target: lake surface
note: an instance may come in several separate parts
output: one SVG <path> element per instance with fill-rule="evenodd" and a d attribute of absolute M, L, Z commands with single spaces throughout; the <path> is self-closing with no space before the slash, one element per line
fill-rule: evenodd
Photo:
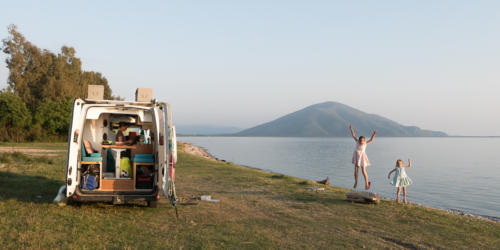
<path fill-rule="evenodd" d="M 372 165 L 367 168 L 369 178 L 372 183 L 371 191 L 388 198 L 395 198 L 396 188 L 391 186 L 387 177 L 388 172 L 394 168 L 397 159 L 403 159 L 406 166 L 408 157 L 413 160 L 413 167 L 407 170 L 407 174 L 414 182 L 408 189 L 407 200 L 428 206 L 446 209 L 455 209 L 476 214 L 500 218 L 500 138 L 459 137 L 441 138 L 386 138 L 378 137 L 372 144 L 368 145 L 366 152 Z M 238 164 L 311 180 L 321 180 L 329 176 L 332 185 L 348 188 L 352 188 L 354 180 L 351 161 L 355 143 L 352 138 L 290 138 L 256 137 L 180 137 L 179 140 L 192 143 L 205 148 L 216 157 Z M 360 170 L 358 190 L 364 190 L 364 180 Z"/>

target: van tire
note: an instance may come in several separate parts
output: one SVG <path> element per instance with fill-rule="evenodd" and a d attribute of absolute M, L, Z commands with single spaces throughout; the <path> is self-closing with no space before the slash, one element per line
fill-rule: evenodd
<path fill-rule="evenodd" d="M 155 208 L 159 207 L 158 206 L 158 201 L 148 201 L 147 203 L 148 207 Z"/>

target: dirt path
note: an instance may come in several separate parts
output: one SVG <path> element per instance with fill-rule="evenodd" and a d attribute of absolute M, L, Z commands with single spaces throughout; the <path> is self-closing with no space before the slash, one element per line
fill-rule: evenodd
<path fill-rule="evenodd" d="M 0 153 L 13 153 L 17 152 L 22 153 L 33 156 L 50 156 L 48 157 L 56 156 L 61 153 L 67 151 L 65 150 L 61 150 L 45 149 L 31 148 L 13 147 L 9 147 L 1 146 L 0 149 Z"/>

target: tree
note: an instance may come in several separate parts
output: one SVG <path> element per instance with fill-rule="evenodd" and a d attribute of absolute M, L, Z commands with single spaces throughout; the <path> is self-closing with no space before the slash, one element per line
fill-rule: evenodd
<path fill-rule="evenodd" d="M 8 30 L 10 36 L 2 40 L 3 46 L 3 52 L 7 54 L 6 64 L 9 70 L 8 85 L 8 90 L 17 95 L 23 100 L 32 111 L 36 110 L 37 105 L 47 100 L 52 101 L 63 101 L 76 98 L 85 98 L 87 91 L 87 86 L 93 84 L 100 85 L 104 85 L 105 90 L 104 97 L 108 99 L 114 99 L 111 89 L 106 78 L 99 72 L 87 71 L 83 71 L 81 60 L 77 58 L 75 49 L 67 46 L 63 46 L 57 55 L 48 50 L 42 50 L 31 43 L 18 31 L 16 25 L 9 25 Z"/>
<path fill-rule="evenodd" d="M 100 72 L 83 71 L 81 61 L 76 55 L 76 49 L 64 45 L 58 55 L 48 50 L 39 48 L 27 40 L 17 29 L 13 24 L 8 27 L 9 36 L 2 40 L 2 51 L 7 54 L 6 64 L 9 71 L 7 91 L 1 93 L 2 97 L 0 104 L 0 139 L 11 139 L 15 137 L 16 141 L 29 138 L 34 139 L 38 138 L 47 139 L 46 135 L 54 137 L 66 137 L 71 113 L 71 101 L 76 98 L 84 98 L 87 93 L 88 85 L 104 85 L 104 99 L 120 99 L 113 96 L 107 80 Z"/>
<path fill-rule="evenodd" d="M 4 140 L 14 140 L 18 142 L 24 139 L 27 131 L 27 128 L 31 122 L 31 115 L 28 109 L 25 104 L 21 99 L 21 98 L 9 92 L 0 92 L 0 139 Z"/>

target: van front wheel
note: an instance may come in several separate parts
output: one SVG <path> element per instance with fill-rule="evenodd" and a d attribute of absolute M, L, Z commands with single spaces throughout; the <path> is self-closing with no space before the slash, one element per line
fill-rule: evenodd
<path fill-rule="evenodd" d="M 158 201 L 148 201 L 147 203 L 148 207 L 155 208 L 157 208 L 158 204 Z"/>

